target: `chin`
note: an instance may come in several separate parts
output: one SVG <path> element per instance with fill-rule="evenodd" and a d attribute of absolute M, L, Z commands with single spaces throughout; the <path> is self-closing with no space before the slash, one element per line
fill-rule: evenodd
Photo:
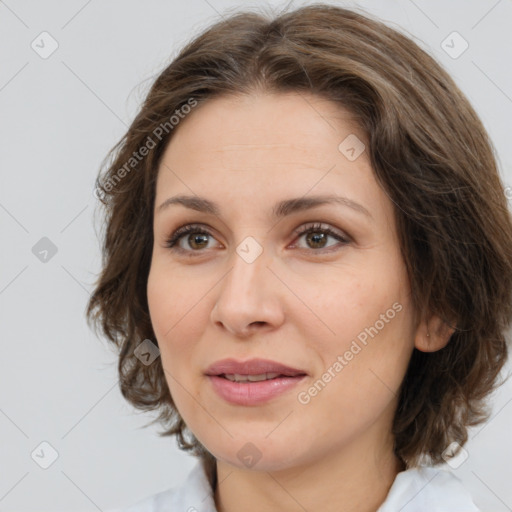
<path fill-rule="evenodd" d="M 283 439 L 276 438 L 273 443 L 263 435 L 255 436 L 250 436 L 246 434 L 245 436 L 237 436 L 233 438 L 228 438 L 221 446 L 218 442 L 218 439 L 212 443 L 205 442 L 204 445 L 217 460 L 241 470 L 268 471 L 278 471 L 290 468 L 299 463 L 297 450 Z"/>

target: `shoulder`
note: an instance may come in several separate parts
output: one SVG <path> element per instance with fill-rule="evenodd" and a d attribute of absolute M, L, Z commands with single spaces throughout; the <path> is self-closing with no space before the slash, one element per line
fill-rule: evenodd
<path fill-rule="evenodd" d="M 199 460 L 188 475 L 183 485 L 173 487 L 158 493 L 148 496 L 129 506 L 106 510 L 105 512 L 212 512 L 217 512 L 215 508 L 212 491 L 202 465 Z"/>
<path fill-rule="evenodd" d="M 450 471 L 441 467 L 423 467 L 413 468 L 398 473 L 385 501 L 377 512 L 395 512 L 399 510 L 403 512 L 451 512 L 455 510 L 459 512 L 480 512 L 474 503 L 470 494 L 464 486 L 461 480 Z"/>

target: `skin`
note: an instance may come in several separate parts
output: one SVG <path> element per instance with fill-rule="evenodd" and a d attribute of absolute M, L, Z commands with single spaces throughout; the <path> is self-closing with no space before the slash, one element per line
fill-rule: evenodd
<path fill-rule="evenodd" d="M 214 494 L 218 512 L 251 511 L 340 511 L 374 512 L 383 502 L 397 473 L 405 469 L 393 454 L 391 429 L 398 394 L 413 348 L 430 352 L 445 346 L 451 334 L 437 317 L 416 321 L 406 269 L 401 256 L 391 201 L 377 184 L 366 151 L 352 162 L 337 147 L 351 133 L 368 146 L 363 133 L 341 106 L 312 95 L 289 93 L 276 95 L 260 92 L 249 96 L 215 98 L 197 107 L 177 126 L 163 156 L 156 186 L 153 253 L 147 288 L 150 313 L 166 377 L 176 407 L 195 436 L 217 458 L 218 484 Z M 258 357 L 278 361 L 309 373 L 301 385 L 263 404 L 247 407 L 228 403 L 216 394 L 204 372 L 211 363 L 227 357 L 243 360 Z M 277 201 L 323 194 L 342 195 L 367 209 L 369 216 L 346 205 L 327 204 L 276 219 L 270 215 Z M 398 302 L 402 309 L 339 371 L 333 373 L 333 363 L 351 347 L 352 341 Z M 159 204 L 177 194 L 198 195 L 219 204 L 220 215 L 206 214 L 175 204 L 158 211 Z M 349 240 L 343 243 L 330 235 L 323 243 L 293 232 L 306 226 L 321 222 Z M 182 253 L 166 247 L 166 240 L 177 228 L 189 223 L 201 224 L 194 236 L 184 235 L 179 243 Z M 237 254 L 236 248 L 247 237 L 253 237 L 264 250 L 251 264 Z M 297 397 L 319 380 L 329 367 L 334 378 L 306 404 Z M 262 456 L 250 469 L 237 456 L 238 451 L 250 441 Z M 205 227 L 214 235 L 196 239 Z"/>

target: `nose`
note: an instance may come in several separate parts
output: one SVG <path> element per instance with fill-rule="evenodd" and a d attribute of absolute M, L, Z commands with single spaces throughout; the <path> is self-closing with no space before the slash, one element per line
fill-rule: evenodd
<path fill-rule="evenodd" d="M 217 292 L 215 304 L 211 312 L 211 321 L 237 337 L 245 338 L 256 332 L 261 332 L 265 330 L 273 330 L 283 323 L 284 319 L 283 298 L 283 286 L 273 271 L 269 268 L 271 263 L 263 251 L 252 263 L 247 261 L 235 251 L 231 261 L 231 268 L 216 288 Z"/>

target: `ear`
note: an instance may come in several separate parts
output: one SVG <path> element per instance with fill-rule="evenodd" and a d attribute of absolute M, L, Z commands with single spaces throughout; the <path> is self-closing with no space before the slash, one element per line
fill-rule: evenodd
<path fill-rule="evenodd" d="M 423 352 L 435 352 L 445 347 L 448 343 L 455 329 L 449 325 L 439 317 L 432 314 L 428 320 L 422 320 L 418 326 L 415 337 L 415 348 Z"/>

